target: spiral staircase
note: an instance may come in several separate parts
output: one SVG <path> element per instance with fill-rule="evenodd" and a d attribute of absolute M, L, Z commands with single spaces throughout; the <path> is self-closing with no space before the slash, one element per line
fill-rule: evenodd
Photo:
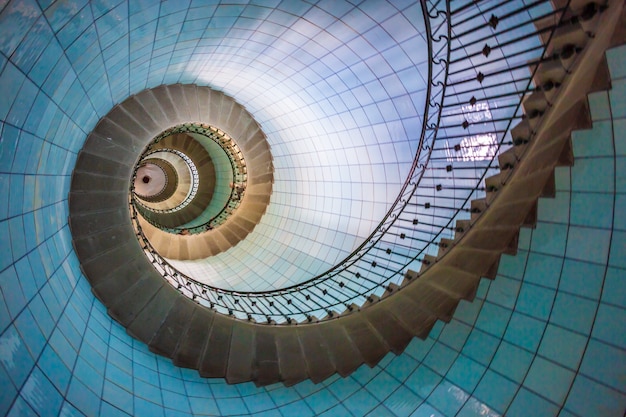
<path fill-rule="evenodd" d="M 73 243 L 94 294 L 107 306 L 109 314 L 126 328 L 127 332 L 181 367 L 197 369 L 201 376 L 225 378 L 230 384 L 251 381 L 260 386 L 281 382 L 288 386 L 309 379 L 317 384 L 336 373 L 347 377 L 363 363 L 374 367 L 389 351 L 400 354 L 414 337 L 425 338 L 438 320 L 449 321 L 461 300 L 473 300 L 481 278 L 494 279 L 501 254 L 515 254 L 520 227 L 534 227 L 538 199 L 554 195 L 554 167 L 573 163 L 571 131 L 588 127 L 587 93 L 610 88 L 604 55 L 606 49 L 624 42 L 624 3 L 616 0 L 596 4 L 583 1 L 555 2 L 553 11 L 533 21 L 544 48 L 539 58 L 529 62 L 531 82 L 513 91 L 522 113 L 509 117 L 501 145 L 496 164 L 487 166 L 480 181 L 483 193 L 468 192 L 468 198 L 446 226 L 452 235 L 439 238 L 418 255 L 410 254 L 399 280 L 382 280 L 356 302 L 342 302 L 325 309 L 324 318 L 305 313 L 306 319 L 277 321 L 282 314 L 268 314 L 266 322 L 231 311 L 247 301 L 215 308 L 220 293 L 201 302 L 203 287 L 185 278 L 173 285 L 164 278 L 164 271 L 170 271 L 162 258 L 192 259 L 227 251 L 251 233 L 269 204 L 273 181 L 271 153 L 254 121 L 244 116 L 241 108 L 229 104 L 227 111 L 217 112 L 205 96 L 217 93 L 186 85 L 165 85 L 129 98 L 99 122 L 80 152 L 73 175 L 69 204 Z M 249 183 L 245 197 L 235 215 L 217 229 L 191 236 L 168 234 L 129 209 L 129 184 L 135 174 L 137 160 L 150 141 L 166 127 L 195 120 L 229 128 L 248 162 Z M 456 50 L 466 50 L 467 60 L 483 55 L 489 65 L 469 79 L 453 83 L 454 64 L 461 67 L 465 61 L 455 62 L 449 51 L 446 66 L 448 96 L 443 90 L 433 118 L 439 123 L 430 132 L 448 131 L 446 140 L 458 134 L 445 124 L 442 108 L 453 113 L 465 105 L 475 106 L 488 91 L 489 72 L 513 71 L 508 62 L 492 52 L 506 44 L 503 39 L 511 29 L 497 31 L 507 17 L 494 15 L 482 25 L 493 33 L 489 38 L 465 42 L 461 24 L 445 43 Z M 395 241 L 404 241 L 418 222 L 405 204 L 396 216 L 372 237 L 379 238 L 395 233 Z M 456 167 L 447 160 L 435 165 L 431 152 L 427 161 L 415 161 L 414 167 L 424 164 L 419 180 L 430 177 L 429 165 L 450 172 Z M 408 184 L 404 191 L 419 210 L 436 209 Z M 382 260 L 392 249 L 371 260 L 358 253 L 372 268 L 388 265 Z M 196 217 L 205 205 L 190 205 L 187 212 Z M 462 131 L 473 128 L 471 119 L 453 127 Z M 471 15 L 474 6 L 470 3 L 456 10 L 468 9 Z M 178 216 L 170 226 L 189 220 Z M 235 294 L 233 300 L 245 299 L 245 294 Z M 442 191 L 434 180 L 432 192 Z M 177 149 L 192 153 L 187 144 Z M 409 225 L 396 230 L 403 220 Z M 453 103 L 441 97 L 454 97 Z"/>

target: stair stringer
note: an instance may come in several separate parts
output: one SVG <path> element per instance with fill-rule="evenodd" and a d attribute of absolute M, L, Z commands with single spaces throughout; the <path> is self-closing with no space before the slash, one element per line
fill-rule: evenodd
<path fill-rule="evenodd" d="M 119 316 L 130 334 L 149 345 L 151 349 L 175 360 L 178 365 L 196 369 L 204 376 L 221 377 L 232 383 L 252 381 L 260 385 L 282 382 L 291 385 L 306 379 L 317 383 L 335 373 L 345 375 L 364 363 L 373 366 L 381 359 L 384 351 L 401 352 L 413 337 L 425 338 L 437 319 L 449 321 L 460 300 L 472 298 L 481 277 L 493 278 L 501 253 L 512 250 L 512 243 L 521 227 L 529 224 L 529 217 L 553 176 L 555 167 L 571 159 L 570 134 L 581 111 L 585 111 L 586 96 L 592 87 L 595 71 L 601 64 L 605 50 L 622 15 L 623 1 L 613 1 L 611 13 L 604 13 L 601 28 L 592 43 L 596 47 L 584 49 L 578 61 L 578 68 L 563 82 L 558 99 L 540 121 L 536 133 L 509 175 L 500 177 L 502 185 L 490 198 L 486 210 L 471 221 L 462 223 L 462 230 L 446 249 L 419 273 L 409 272 L 402 286 L 390 286 L 383 298 L 373 297 L 367 304 L 328 320 L 297 324 L 258 324 L 225 316 L 189 300 L 169 285 L 163 285 L 147 303 L 131 316 Z M 201 340 L 188 334 L 194 317 L 202 317 L 207 323 Z M 94 286 L 94 293 L 109 307 L 120 297 L 104 292 L 100 293 Z M 85 255 L 91 260 L 106 256 L 95 246 L 85 248 Z M 376 346 L 370 351 L 356 346 L 356 333 Z M 188 318 L 190 326 L 184 326 L 169 318 L 171 314 Z M 194 360 L 181 353 L 199 352 L 200 358 Z M 187 349 L 185 343 L 194 338 L 194 348 Z M 142 251 L 141 246 L 130 243 L 133 251 Z M 78 230 L 80 225 L 70 218 L 70 225 Z M 163 280 L 154 273 L 148 279 Z M 85 243 L 89 243 L 90 234 L 86 232 Z M 70 206 L 77 203 L 70 195 Z M 145 268 L 153 267 L 145 259 Z M 194 322 L 201 331 L 202 323 Z M 238 358 L 245 359 L 243 368 Z M 92 273 L 87 278 L 96 281 Z M 224 347 L 213 351 L 214 346 Z"/>

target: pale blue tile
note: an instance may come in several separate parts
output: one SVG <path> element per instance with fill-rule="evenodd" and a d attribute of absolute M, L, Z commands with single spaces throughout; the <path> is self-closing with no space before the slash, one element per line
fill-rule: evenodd
<path fill-rule="evenodd" d="M 0 289 L 4 297 L 5 306 L 8 310 L 9 314 L 9 318 L 13 319 L 18 316 L 27 303 L 27 301 L 20 285 L 18 285 L 18 276 L 13 265 L 0 272 Z M 10 254 L 9 252 L 7 259 L 0 257 L 3 262 L 3 268 L 11 264 Z M 0 222 L 0 233 L 6 232 L 8 237 L 8 228 L 2 227 L 7 225 L 8 222 Z M 6 256 L 6 251 L 4 251 Z"/>
<path fill-rule="evenodd" d="M 163 400 L 163 404 L 165 407 L 189 413 L 189 402 L 186 395 L 178 394 L 174 392 L 162 390 Z M 234 398 L 230 399 L 225 399 L 217 401 L 223 413 L 222 404 L 229 404 L 228 413 L 233 414 L 241 414 L 246 412 L 243 402 L 238 398 Z"/>
<path fill-rule="evenodd" d="M 537 357 L 533 362 L 524 381 L 524 386 L 535 392 L 540 394 L 557 404 L 561 404 L 565 399 L 575 375 L 575 373 L 552 362 L 539 357 Z"/>
<path fill-rule="evenodd" d="M 428 402 L 439 410 L 445 415 L 450 416 L 456 415 L 466 400 L 469 396 L 468 394 L 458 387 L 445 380 L 440 383 L 429 397 Z"/>
<path fill-rule="evenodd" d="M 59 31 L 65 24 L 87 4 L 87 0 L 76 0 L 76 1 L 60 3 L 56 2 L 46 9 L 45 14 L 52 28 L 55 32 Z"/>
<path fill-rule="evenodd" d="M 615 159 L 615 191 L 619 193 L 626 193 L 626 157 L 622 156 L 617 156 Z"/>
<path fill-rule="evenodd" d="M 22 84 L 20 89 L 6 118 L 6 122 L 10 123 L 18 127 L 22 127 L 27 119 L 32 106 L 39 91 L 38 87 L 29 80 L 27 78 Z"/>
<path fill-rule="evenodd" d="M 609 93 L 611 109 L 612 114 L 613 118 L 622 118 L 626 117 L 626 99 L 623 98 L 626 97 L 626 80 L 622 79 L 618 80 L 613 80 Z"/>
<path fill-rule="evenodd" d="M 136 397 L 140 397 L 161 404 L 162 402 L 161 389 L 157 386 L 139 379 L 136 379 L 133 381 L 134 385 L 133 393 Z"/>
<path fill-rule="evenodd" d="M 587 299 L 564 293 L 557 293 L 551 317 L 550 322 L 574 331 L 584 334 L 588 334 L 591 328 L 594 318 L 597 303 L 591 301 Z"/>
<path fill-rule="evenodd" d="M 47 345 L 39 359 L 38 365 L 51 380 L 60 392 L 65 392 L 71 379 L 71 374 L 70 369 L 63 362 L 57 353 L 52 349 L 50 345 Z"/>
<path fill-rule="evenodd" d="M 626 268 L 626 232 L 618 231 L 613 231 L 611 237 L 611 243 L 609 263 L 610 265 L 622 268 Z"/>
<path fill-rule="evenodd" d="M 490 407 L 500 412 L 504 412 L 513 398 L 518 388 L 517 384 L 492 371 L 488 370 L 483 377 L 476 390 L 473 395 L 485 403 Z"/>
<path fill-rule="evenodd" d="M 446 378 L 467 392 L 472 392 L 482 377 L 486 369 L 484 366 L 466 357 L 461 355 L 455 361 L 451 368 L 447 373 Z"/>
<path fill-rule="evenodd" d="M 531 252 L 529 255 L 524 276 L 524 281 L 540 285 L 545 287 L 556 288 L 558 284 L 560 274 L 563 262 L 562 258 L 558 257 Z"/>
<path fill-rule="evenodd" d="M 626 352 L 616 347 L 591 339 L 587 348 L 585 354 L 580 370 L 585 375 L 596 380 L 600 381 L 616 390 L 623 390 L 623 377 L 626 373 Z"/>
<path fill-rule="evenodd" d="M 93 391 L 97 393 L 102 392 L 102 388 L 104 383 L 104 377 L 102 373 L 97 370 L 86 360 L 81 357 L 79 357 L 76 363 L 75 367 L 73 371 L 73 377 L 78 378 L 83 384 L 87 386 Z"/>
<path fill-rule="evenodd" d="M 626 336 L 625 332 L 615 331 L 617 329 L 626 328 L 626 309 L 603 304 L 600 304 L 597 313 L 593 329 L 592 336 L 601 340 L 619 347 L 626 350 Z"/>
<path fill-rule="evenodd" d="M 613 415 L 617 416 L 622 414 L 626 408 L 626 395 L 617 392 L 612 389 L 598 383 L 580 375 L 575 380 L 565 404 L 565 408 L 581 416 L 607 415 Z M 601 398 L 603 401 L 589 401 L 590 398 Z"/>
<path fill-rule="evenodd" d="M 623 284 L 626 279 L 626 270 L 612 267 L 608 267 L 607 270 L 603 288 L 602 291 L 602 300 L 603 302 L 617 305 L 623 308 L 626 308 L 626 286 Z"/>
<path fill-rule="evenodd" d="M 524 388 L 522 388 L 515 398 L 508 410 L 506 415 L 519 417 L 531 415 L 551 417 L 559 415 L 559 407 L 536 394 Z"/>
<path fill-rule="evenodd" d="M 524 284 L 521 288 L 517 303 L 515 307 L 517 311 L 544 321 L 549 317 L 552 306 L 555 296 L 555 291 L 547 288 L 531 284 Z"/>
<path fill-rule="evenodd" d="M 572 141 L 574 154 L 577 159 L 574 165 L 578 162 L 579 158 L 585 157 L 606 156 L 612 156 L 614 152 L 613 145 L 613 140 L 612 123 L 609 121 L 594 121 L 591 129 L 583 130 L 579 130 L 572 132 Z M 605 113 L 608 111 L 608 103 L 605 92 L 601 92 L 602 96 L 599 97 L 604 97 L 606 110 L 601 111 L 603 116 L 606 117 Z M 592 106 L 599 103 L 591 102 Z M 592 107 L 592 116 L 595 115 Z"/>
<path fill-rule="evenodd" d="M 504 375 L 519 383 L 521 383 L 527 373 L 534 356 L 526 351 L 514 345 L 503 341 L 497 350 L 490 368 Z"/>
<path fill-rule="evenodd" d="M 351 377 L 346 377 L 348 378 L 338 380 L 332 383 L 329 387 L 333 394 L 335 396 L 341 401 L 345 400 L 348 397 L 361 388 L 361 386 Z M 269 394 L 274 398 L 274 390 Z M 273 400 L 276 402 L 276 399 Z"/>
<path fill-rule="evenodd" d="M 503 275 L 508 277 L 521 279 L 523 275 L 524 267 L 528 256 L 528 252 L 524 251 L 520 251 L 516 256 L 506 255 L 502 255 L 499 265 L 498 274 Z"/>
<path fill-rule="evenodd" d="M 188 380 L 184 381 L 186 391 L 189 396 L 202 397 L 212 397 L 212 393 L 209 386 L 206 381 Z"/>
<path fill-rule="evenodd" d="M 43 349 L 46 342 L 45 338 L 38 327 L 36 322 L 29 308 L 25 308 L 15 320 L 14 323 L 32 357 L 37 358 Z"/>
<path fill-rule="evenodd" d="M 429 404 L 425 403 L 424 403 L 419 406 L 419 408 L 413 413 L 412 413 L 410 417 L 444 417 L 444 415 L 434 408 Z"/>
<path fill-rule="evenodd" d="M 395 379 L 386 372 L 382 371 L 364 387 L 379 401 L 382 402 L 394 391 L 399 387 L 401 383 Z"/>
<path fill-rule="evenodd" d="M 73 405 L 66 401 L 65 400 L 60 411 L 59 416 L 62 417 L 84 417 L 85 415 L 76 408 Z"/>
<path fill-rule="evenodd" d="M 391 396 L 386 399 L 384 403 L 387 408 L 393 412 L 395 416 L 401 417 L 408 416 L 424 401 L 421 399 L 411 391 L 404 386 L 400 386 Z"/>
<path fill-rule="evenodd" d="M 538 350 L 539 354 L 555 362 L 562 364 L 571 369 L 578 369 L 579 364 L 584 352 L 587 342 L 587 337 L 581 335 L 557 326 L 549 324 L 542 339 L 541 344 Z"/>
<path fill-rule="evenodd" d="M 457 417 L 500 417 L 500 414 L 482 402 L 471 396 L 457 415 Z"/>
<path fill-rule="evenodd" d="M 34 367 L 33 371 L 21 390 L 21 394 L 37 414 L 42 417 L 56 417 L 60 411 L 63 400 L 61 393 L 57 390 L 41 371 L 38 367 Z"/>
<path fill-rule="evenodd" d="M 554 171 L 555 173 L 555 186 L 557 191 L 562 191 L 571 192 L 571 167 L 567 166 L 565 167 L 556 167 Z"/>
<path fill-rule="evenodd" d="M 0 412 L 2 415 L 6 415 L 14 400 L 17 395 L 17 391 L 11 380 L 9 376 L 5 371 L 3 366 L 0 366 L 0 385 L 3 388 L 0 392 Z"/>
<path fill-rule="evenodd" d="M 556 197 L 540 199 L 538 206 L 538 220 L 544 222 L 567 223 L 569 219 L 570 193 L 563 191 L 556 191 L 555 196 Z"/>
<path fill-rule="evenodd" d="M 608 256 L 609 245 L 611 238 L 611 231 L 609 230 L 570 226 L 568 234 L 568 243 L 566 255 L 569 258 L 598 263 L 604 263 Z"/>
<path fill-rule="evenodd" d="M 11 56 L 19 44 L 26 35 L 31 27 L 35 22 L 40 13 L 39 8 L 34 0 L 11 1 L 0 13 L 0 28 L 0 50 L 6 57 Z"/>
<path fill-rule="evenodd" d="M 565 244 L 567 240 L 567 226 L 557 224 L 539 223 L 536 228 L 532 233 L 532 251 L 551 255 L 562 256 L 565 251 Z"/>
<path fill-rule="evenodd" d="M 310 416 L 314 415 L 312 411 L 303 402 L 294 403 L 288 404 L 279 408 L 280 413 L 285 417 L 293 415 Z"/>
<path fill-rule="evenodd" d="M 102 399 L 108 402 L 118 408 L 129 414 L 133 415 L 133 398 L 132 394 L 121 387 L 112 382 L 107 379 L 105 381 L 102 393 Z"/>
<path fill-rule="evenodd" d="M 504 339 L 509 342 L 525 349 L 532 351 L 536 350 L 542 337 L 545 326 L 545 322 L 515 312 L 512 316 L 505 334 Z"/>
<path fill-rule="evenodd" d="M 365 385 L 372 379 L 380 372 L 380 368 L 378 367 L 371 368 L 368 366 L 361 365 L 352 375 L 352 376 L 356 381 L 362 385 Z M 315 390 L 315 388 L 311 386 L 310 390 Z"/>
<path fill-rule="evenodd" d="M 423 363 L 428 366 L 434 371 L 441 375 L 445 375 L 454 361 L 458 355 L 458 352 L 457 352 L 438 342 L 437 342 L 431 351 L 425 359 Z"/>
<path fill-rule="evenodd" d="M 407 380 L 404 385 L 405 386 L 413 391 L 419 396 L 423 398 L 427 398 L 435 387 L 439 384 L 442 379 L 442 377 L 425 366 L 421 366 L 415 370 Z"/>
<path fill-rule="evenodd" d="M 470 335 L 464 347 L 462 352 L 470 358 L 483 365 L 489 365 L 490 362 L 499 344 L 501 339 L 475 329 Z"/>
<path fill-rule="evenodd" d="M 591 193 L 572 193 L 571 224 L 600 228 L 610 228 L 613 221 L 613 210 L 614 196 L 609 194 Z"/>
<path fill-rule="evenodd" d="M 459 352 L 462 348 L 471 330 L 469 326 L 456 320 L 452 320 L 452 321 L 446 324 L 439 336 L 438 340 L 449 347 Z"/>
<path fill-rule="evenodd" d="M 7 415 L 7 417 L 40 417 L 27 403 L 22 396 L 18 396 L 12 406 L 10 411 Z"/>
<path fill-rule="evenodd" d="M 148 416 L 161 417 L 164 415 L 163 410 L 161 406 L 150 401 L 135 397 L 134 400 L 134 409 L 137 416 Z M 203 410 L 209 411 L 209 409 L 203 409 L 203 408 L 196 411 L 199 415 Z M 208 412 L 204 414 L 209 414 Z"/>
<path fill-rule="evenodd" d="M 626 136 L 619 134 L 614 134 L 614 141 L 615 155 L 620 156 L 626 156 Z M 613 128 L 614 132 L 624 132 L 626 128 L 626 118 L 621 119 L 613 119 Z"/>
<path fill-rule="evenodd" d="M 269 395 L 263 391 L 257 394 L 247 396 L 243 398 L 246 406 L 252 415 L 275 408 L 276 406 Z M 319 391 L 324 392 L 328 395 L 330 404 L 337 404 L 337 399 L 331 396 L 329 390 Z M 210 404 L 202 408 L 205 410 L 216 410 L 213 412 L 217 413 L 217 405 Z M 309 406 L 314 409 L 315 401 L 309 402 Z M 191 407 L 193 412 L 193 403 L 190 397 Z M 205 399 L 208 401 L 213 401 L 210 399 Z M 309 399 L 313 399 L 312 395 Z"/>
<path fill-rule="evenodd" d="M 320 390 L 304 398 L 304 400 L 313 412 L 318 415 L 335 406 L 340 401 L 328 390 Z M 247 401 L 246 397 L 246 403 L 251 413 L 259 411 L 259 407 L 252 402 L 254 401 Z M 275 407 L 270 403 L 261 409 L 268 409 Z"/>
<path fill-rule="evenodd" d="M 100 415 L 104 415 L 112 417 L 127 417 L 131 415 L 120 409 L 104 401 L 101 404 L 101 408 Z"/>
<path fill-rule="evenodd" d="M 588 98 L 592 119 L 594 122 L 594 129 L 596 125 L 595 121 L 602 120 L 610 119 L 611 116 L 609 104 L 609 97 L 607 91 L 601 91 L 588 94 Z"/>
<path fill-rule="evenodd" d="M 578 295 L 594 299 L 598 299 L 600 295 L 603 283 L 605 267 L 601 265 L 566 259 L 564 263 L 559 289 Z"/>
<path fill-rule="evenodd" d="M 623 64 L 626 59 L 626 45 L 621 45 L 610 49 L 606 51 L 607 60 L 612 79 L 626 78 L 626 69 Z"/>
<path fill-rule="evenodd" d="M 392 375 L 396 379 L 399 381 L 403 381 L 409 376 L 411 372 L 417 368 L 418 362 L 408 355 L 404 355 L 394 356 L 388 365 L 384 366 L 385 371 Z"/>
<path fill-rule="evenodd" d="M 365 390 L 358 391 L 347 399 L 343 401 L 343 405 L 354 415 L 359 416 L 365 415 L 375 408 L 378 403 L 375 397 L 374 397 Z"/>
<path fill-rule="evenodd" d="M 612 192 L 615 183 L 614 179 L 615 171 L 613 158 L 598 157 L 596 158 L 582 158 L 576 159 L 575 164 L 571 167 L 572 179 L 572 190 L 584 192 L 601 192 L 608 193 Z"/>
<path fill-rule="evenodd" d="M 504 308 L 488 302 L 485 302 L 481 310 L 480 315 L 476 323 L 476 327 L 495 336 L 500 337 L 505 331 L 511 312 L 510 310 Z"/>

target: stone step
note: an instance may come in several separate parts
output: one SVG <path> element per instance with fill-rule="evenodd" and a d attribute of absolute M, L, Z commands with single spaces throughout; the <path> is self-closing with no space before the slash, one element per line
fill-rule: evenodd
<path fill-rule="evenodd" d="M 388 303 L 387 309 L 399 322 L 407 330 L 414 336 L 425 339 L 433 326 L 437 320 L 437 317 L 424 309 L 417 303 L 409 292 L 402 290 L 394 295 L 393 303 Z"/>
<path fill-rule="evenodd" d="M 83 214 L 76 214 L 71 217 L 69 223 L 74 238 L 81 238 L 115 227 L 123 225 L 130 228 L 130 221 L 129 212 L 126 208 L 114 207 L 116 208 L 104 209 L 97 211 L 86 212 Z"/>
<path fill-rule="evenodd" d="M 369 308 L 362 309 L 360 313 L 363 317 L 381 337 L 392 352 L 398 355 L 403 352 L 413 337 L 413 335 L 392 312 L 385 308 L 385 304 L 378 304 L 376 310 Z"/>
<path fill-rule="evenodd" d="M 330 352 L 329 341 L 322 334 L 320 330 L 322 326 L 314 324 L 302 328 L 296 327 L 304 356 L 308 376 L 312 382 L 317 383 L 321 382 L 335 373 L 336 369 L 329 353 Z"/>
<path fill-rule="evenodd" d="M 121 225 L 100 231 L 78 239 L 73 240 L 75 249 L 81 260 L 84 262 L 96 257 L 103 253 L 113 249 L 117 246 L 127 244 L 131 239 L 137 242 L 134 230 L 126 225 Z"/>
<path fill-rule="evenodd" d="M 156 115 L 148 111 L 144 106 L 142 102 L 138 99 L 137 95 L 135 95 L 121 103 L 119 107 L 131 117 L 148 132 L 148 137 L 153 137 L 160 133 L 159 123 L 156 122 L 157 118 L 155 118 Z"/>
<path fill-rule="evenodd" d="M 405 290 L 411 298 L 413 302 L 417 304 L 422 310 L 439 319 L 446 322 L 450 321 L 458 303 L 459 299 L 453 296 L 446 291 L 428 284 L 420 279 Z"/>
<path fill-rule="evenodd" d="M 388 347 L 380 335 L 359 312 L 350 315 L 348 319 L 342 321 L 343 325 L 348 337 L 357 348 L 364 363 L 371 367 L 375 366 L 388 352 Z"/>
<path fill-rule="evenodd" d="M 252 378 L 257 386 L 264 386 L 279 382 L 281 378 L 277 344 L 277 335 L 276 328 L 272 326 L 265 326 L 258 328 L 254 328 L 255 334 L 255 354 L 252 374 Z"/>
<path fill-rule="evenodd" d="M 79 153 L 74 172 L 85 173 L 98 173 L 99 175 L 128 181 L 132 174 L 133 168 L 132 164 L 126 163 L 122 163 L 89 153 L 85 151 L 78 152 Z"/>
<path fill-rule="evenodd" d="M 111 293 L 107 293 L 107 304 L 109 304 L 108 313 L 119 322 L 123 325 L 127 326 L 132 323 L 157 294 L 166 284 L 161 278 L 161 282 L 151 278 L 154 272 L 145 270 L 138 273 L 128 268 L 120 269 L 115 273 L 118 274 L 115 279 L 123 290 L 115 294 Z M 105 299 L 102 295 L 101 288 L 93 290 L 97 295 Z M 151 338 L 152 336 L 148 334 L 145 338 Z M 120 274 L 127 274 L 125 277 Z M 107 289 L 111 288 L 109 285 Z"/>
<path fill-rule="evenodd" d="M 231 326 L 233 327 L 228 359 L 228 363 L 226 377 L 227 382 L 232 384 L 235 383 L 247 382 L 253 379 L 252 371 L 253 369 L 254 355 L 257 348 L 255 339 L 256 335 L 255 329 L 249 323 L 241 322 Z"/>
<path fill-rule="evenodd" d="M 170 310 L 173 306 L 176 299 L 183 296 L 172 287 L 168 285 L 162 285 L 155 294 L 131 322 L 127 326 L 127 332 L 132 336 L 147 344 L 150 342 L 164 319 L 168 315 Z M 151 288 L 158 287 L 157 279 L 151 279 L 152 284 L 146 284 Z M 161 278 L 161 283 L 165 283 Z"/>
<path fill-rule="evenodd" d="M 233 329 L 232 323 L 229 319 L 218 314 L 215 314 L 211 328 L 206 341 L 206 346 L 200 363 L 199 372 L 202 377 L 225 377 L 227 369 L 231 340 Z"/>
<path fill-rule="evenodd" d="M 320 331 L 321 337 L 325 339 L 327 343 L 327 351 L 334 365 L 335 371 L 343 377 L 347 377 L 359 367 L 363 362 L 363 358 L 346 331 L 344 327 L 340 324 L 339 320 L 332 320 L 327 322 L 324 326 L 320 326 Z"/>
<path fill-rule="evenodd" d="M 189 320 L 189 325 L 184 333 L 180 336 L 180 341 L 172 357 L 174 364 L 185 368 L 198 369 L 199 363 L 207 344 L 207 334 L 209 334 L 215 313 L 205 308 L 194 308 L 192 315 Z"/>
<path fill-rule="evenodd" d="M 275 328 L 276 333 L 275 337 L 277 350 L 277 356 L 279 360 L 279 370 L 281 378 L 284 384 L 288 386 L 294 385 L 308 378 L 307 365 L 299 337 L 299 333 L 295 326 L 286 328 L 282 327 Z"/>

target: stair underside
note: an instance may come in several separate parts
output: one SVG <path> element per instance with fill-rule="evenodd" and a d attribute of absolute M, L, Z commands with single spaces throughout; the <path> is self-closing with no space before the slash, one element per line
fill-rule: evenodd
<path fill-rule="evenodd" d="M 135 238 L 129 220 L 122 215 L 128 203 L 126 179 L 132 171 L 132 157 L 116 161 L 85 148 L 79 157 L 72 184 L 81 184 L 82 174 L 91 175 L 95 166 L 102 175 L 120 179 L 94 193 L 73 188 L 70 197 L 70 224 L 83 271 L 92 284 L 94 293 L 109 308 L 109 313 L 125 327 L 130 334 L 149 345 L 151 350 L 170 358 L 179 366 L 196 369 L 204 377 L 222 377 L 231 383 L 250 381 L 263 385 L 279 382 L 291 385 L 306 379 L 319 382 L 335 373 L 346 376 L 365 363 L 373 367 L 388 352 L 401 353 L 414 336 L 425 338 L 437 320 L 449 321 L 461 299 L 472 300 L 481 277 L 494 278 L 501 253 L 515 253 L 519 227 L 533 225 L 538 197 L 553 193 L 554 168 L 560 164 L 571 163 L 571 129 L 584 127 L 576 122 L 587 118 L 586 94 L 597 86 L 596 69 L 602 68 L 605 49 L 612 44 L 613 28 L 623 25 L 622 1 L 611 2 L 611 12 L 602 14 L 601 28 L 591 42 L 594 47 L 586 47 L 577 61 L 577 68 L 563 81 L 558 97 L 536 126 L 537 131 L 528 142 L 507 152 L 500 161 L 510 159 L 514 165 L 486 181 L 494 187 L 484 200 L 474 202 L 477 211 L 470 220 L 458 221 L 456 239 L 443 242 L 439 256 L 427 258 L 420 273 L 409 271 L 402 286 L 390 286 L 384 295 L 334 318 L 310 323 L 275 325 L 261 325 L 225 316 L 203 307 L 182 295 L 163 280 L 147 260 Z M 101 136 L 111 132 L 112 146 L 138 154 L 143 147 L 118 126 L 112 128 L 109 120 L 104 120 L 96 130 Z M 158 128 L 146 122 L 147 133 L 152 136 Z M 130 100 L 150 102 L 150 97 Z M 183 92 L 189 86 L 177 86 Z M 106 223 L 100 220 L 105 213 Z"/>

